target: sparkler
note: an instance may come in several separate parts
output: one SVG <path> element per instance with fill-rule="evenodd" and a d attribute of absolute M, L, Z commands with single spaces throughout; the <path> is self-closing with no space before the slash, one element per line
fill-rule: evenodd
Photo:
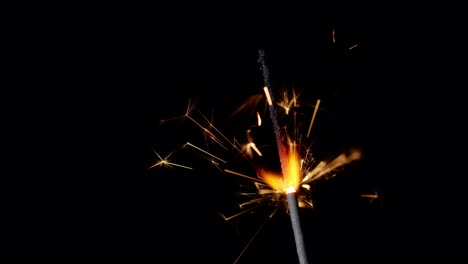
<path fill-rule="evenodd" d="M 265 87 L 264 90 L 268 99 L 269 110 L 275 134 L 283 176 L 283 180 L 278 187 L 276 182 L 269 184 L 277 190 L 283 189 L 286 193 L 288 206 L 295 239 L 297 252 L 300 264 L 308 264 L 307 257 L 303 239 L 298 210 L 298 205 L 295 194 L 299 184 L 299 173 L 300 175 L 298 158 L 296 154 L 296 150 L 292 147 L 287 151 L 284 140 L 285 135 L 282 129 L 280 129 L 277 119 L 276 110 L 272 101 L 274 101 L 273 94 L 269 85 L 268 69 L 264 59 L 264 52 L 259 49 L 259 60 L 263 74 Z M 287 158 L 289 155 L 289 161 Z"/>
<path fill-rule="evenodd" d="M 223 213 L 219 214 L 224 220 L 229 221 L 254 210 L 262 206 L 266 206 L 272 209 L 267 220 L 273 217 L 280 207 L 284 206 L 291 219 L 298 258 L 301 264 L 308 263 L 299 216 L 299 208 L 313 208 L 313 203 L 310 197 L 311 185 L 320 179 L 324 179 L 335 176 L 335 171 L 350 162 L 360 159 L 360 151 L 353 151 L 348 154 L 343 153 L 330 161 L 317 161 L 312 154 L 311 146 L 307 146 L 305 141 L 310 138 L 312 126 L 316 119 L 321 100 L 317 99 L 310 117 L 310 123 L 299 122 L 296 117 L 299 96 L 293 90 L 291 98 L 285 92 L 281 101 L 277 102 L 271 88 L 268 69 L 265 62 L 263 50 L 259 50 L 259 58 L 264 82 L 263 93 L 256 96 L 254 101 L 259 102 L 258 98 L 264 98 L 267 104 L 269 115 L 275 138 L 281 173 L 276 173 L 255 162 L 266 157 L 265 153 L 272 153 L 264 150 L 265 146 L 257 146 L 251 133 L 252 128 L 248 129 L 243 143 L 235 138 L 231 140 L 220 131 L 210 119 L 200 112 L 189 102 L 186 113 L 182 116 L 165 120 L 186 119 L 203 132 L 207 144 L 203 147 L 192 142 L 186 142 L 183 149 L 190 148 L 198 153 L 225 174 L 242 178 L 253 185 L 242 188 L 253 188 L 255 189 L 243 190 L 239 194 L 245 199 L 239 205 L 240 211 L 227 216 Z M 155 151 L 159 161 L 148 167 L 151 169 L 164 166 L 173 166 L 194 171 L 193 167 L 168 161 L 169 156 L 163 158 Z M 260 111 L 256 111 L 256 128 L 266 127 Z M 234 154 L 247 165 L 240 166 L 233 159 L 227 156 Z M 302 126 L 308 127 L 305 137 L 299 132 Z M 220 154 L 213 152 L 209 147 L 216 147 Z M 256 232 L 253 239 L 264 225 L 266 220 Z M 243 253 L 252 240 L 250 240 L 242 252 Z"/>

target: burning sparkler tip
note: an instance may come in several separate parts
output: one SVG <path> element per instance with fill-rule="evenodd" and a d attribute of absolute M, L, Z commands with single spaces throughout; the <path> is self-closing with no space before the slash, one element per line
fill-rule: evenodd
<path fill-rule="evenodd" d="M 296 191 L 296 189 L 292 186 L 290 187 L 288 187 L 286 191 L 286 194 L 295 193 Z"/>

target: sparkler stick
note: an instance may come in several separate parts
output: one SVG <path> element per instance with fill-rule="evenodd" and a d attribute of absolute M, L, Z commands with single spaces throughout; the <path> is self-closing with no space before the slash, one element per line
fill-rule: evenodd
<path fill-rule="evenodd" d="M 293 176 L 292 173 L 297 171 L 298 167 L 295 166 L 295 160 L 291 158 L 292 157 L 297 158 L 294 149 L 289 153 L 284 141 L 285 137 L 283 130 L 279 126 L 277 119 L 275 105 L 272 103 L 275 102 L 269 81 L 269 73 L 265 63 L 263 50 L 259 50 L 259 58 L 258 62 L 260 62 L 264 80 L 264 90 L 268 100 L 270 117 L 274 129 L 283 176 L 283 182 L 289 184 L 293 183 L 286 178 Z M 291 221 L 293 229 L 298 257 L 301 264 L 308 264 L 299 218 L 298 209 L 298 203 L 296 197 L 296 186 L 283 186 L 288 188 L 286 193 Z M 290 156 L 288 161 L 288 154 L 293 155 Z M 298 177 L 300 175 L 294 175 Z"/>
<path fill-rule="evenodd" d="M 291 220 L 293 229 L 296 246 L 297 253 L 299 258 L 299 262 L 302 264 L 308 263 L 306 255 L 302 233 L 302 232 L 299 219 L 298 208 L 298 203 L 296 198 L 295 191 L 287 193 L 288 206 Z"/>

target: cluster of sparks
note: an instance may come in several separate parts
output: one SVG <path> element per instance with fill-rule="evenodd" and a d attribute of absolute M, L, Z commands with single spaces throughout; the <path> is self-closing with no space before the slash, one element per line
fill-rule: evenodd
<path fill-rule="evenodd" d="M 247 129 L 245 142 L 240 142 L 235 138 L 231 140 L 220 131 L 211 120 L 197 110 L 190 100 L 185 114 L 164 121 L 179 119 L 185 119 L 189 121 L 199 129 L 205 137 L 206 141 L 221 147 L 226 153 L 216 154 L 209 150 L 209 145 L 202 147 L 189 142 L 184 143 L 183 148 L 192 148 L 206 159 L 210 164 L 226 174 L 233 175 L 244 179 L 252 184 L 245 189 L 252 188 L 255 190 L 240 191 L 240 195 L 247 198 L 239 204 L 240 212 L 227 216 L 221 211 L 220 215 L 227 221 L 233 219 L 253 210 L 262 205 L 270 206 L 272 210 L 269 217 L 273 216 L 281 206 L 287 209 L 286 193 L 295 192 L 298 199 L 299 208 L 313 208 L 313 202 L 310 195 L 311 189 L 311 184 L 318 180 L 334 176 L 337 169 L 361 157 L 361 153 L 357 150 L 339 154 L 334 159 L 318 161 L 313 154 L 312 145 L 305 145 L 310 141 L 312 128 L 320 105 L 320 98 L 312 107 L 308 124 L 301 124 L 296 118 L 299 107 L 299 95 L 293 90 L 291 96 L 284 92 L 280 102 L 273 102 L 268 87 L 263 88 L 264 93 L 256 95 L 262 97 L 269 107 L 276 106 L 283 118 L 292 120 L 281 128 L 285 133 L 284 143 L 276 146 L 282 166 L 282 172 L 277 172 L 268 168 L 258 166 L 257 160 L 262 159 L 264 151 L 269 151 L 272 146 L 257 146 L 251 132 L 253 128 Z M 183 164 L 172 162 L 170 158 L 171 154 L 163 157 L 155 150 L 158 160 L 148 168 L 152 169 L 158 167 L 176 167 L 188 170 L 195 169 Z M 221 155 L 233 155 L 233 152 L 246 161 L 248 166 L 240 167 Z M 266 122 L 262 121 L 262 111 L 256 111 L 256 128 L 264 127 Z M 308 131 L 305 135 L 300 132 L 304 130 Z M 290 122 L 293 126 L 289 127 Z"/>
<path fill-rule="evenodd" d="M 314 204 L 311 197 L 313 191 L 312 184 L 319 180 L 335 176 L 338 169 L 353 161 L 361 159 L 361 153 L 357 150 L 351 150 L 340 154 L 329 160 L 320 160 L 316 158 L 311 141 L 312 129 L 320 108 L 321 100 L 317 99 L 315 104 L 304 107 L 299 103 L 299 94 L 292 89 L 291 93 L 283 92 L 280 100 L 276 101 L 269 83 L 268 72 L 263 59 L 263 51 L 259 50 L 264 80 L 263 92 L 254 96 L 257 108 L 255 125 L 248 127 L 241 141 L 235 138 L 230 139 L 217 128 L 212 120 L 208 118 L 189 101 L 185 114 L 164 121 L 179 119 L 187 120 L 200 130 L 204 136 L 207 144 L 203 147 L 189 142 L 184 143 L 184 148 L 191 148 L 197 152 L 224 175 L 231 175 L 242 178 L 251 184 L 242 185 L 239 193 L 242 198 L 237 212 L 226 215 L 224 211 L 219 214 L 224 220 L 229 221 L 263 206 L 270 210 L 267 219 L 272 218 L 279 209 L 283 208 L 291 216 L 300 264 L 307 263 L 307 259 L 302 239 L 297 208 L 313 208 Z M 272 128 L 276 143 L 257 146 L 255 137 L 251 131 L 265 127 Z M 185 164 L 173 162 L 169 159 L 172 153 L 163 158 L 159 153 L 155 151 L 158 159 L 149 169 L 160 167 L 176 167 L 188 170 L 195 169 Z M 265 152 L 271 153 L 272 148 L 278 155 L 280 165 L 280 171 L 264 164 Z M 240 167 L 237 162 L 233 162 L 232 156 L 238 157 L 245 162 Z M 364 198 L 377 199 L 377 193 L 370 195 L 360 195 Z M 266 114 L 268 108 L 270 123 L 264 121 Z M 332 35 L 332 42 L 336 42 L 334 29 Z M 217 152 L 213 151 L 213 145 L 217 146 Z M 358 45 L 352 45 L 349 50 L 354 49 Z M 238 109 L 244 109 L 247 105 L 243 105 Z"/>

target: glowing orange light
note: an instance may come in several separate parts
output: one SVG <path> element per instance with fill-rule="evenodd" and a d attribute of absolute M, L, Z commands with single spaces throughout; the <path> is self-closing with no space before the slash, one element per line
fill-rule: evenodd
<path fill-rule="evenodd" d="M 286 166 L 283 170 L 283 174 L 282 176 L 278 174 L 271 172 L 264 171 L 260 171 L 260 175 L 265 182 L 272 188 L 278 191 L 288 193 L 295 192 L 298 188 L 301 181 L 300 160 L 296 151 L 294 147 L 290 147 Z"/>

